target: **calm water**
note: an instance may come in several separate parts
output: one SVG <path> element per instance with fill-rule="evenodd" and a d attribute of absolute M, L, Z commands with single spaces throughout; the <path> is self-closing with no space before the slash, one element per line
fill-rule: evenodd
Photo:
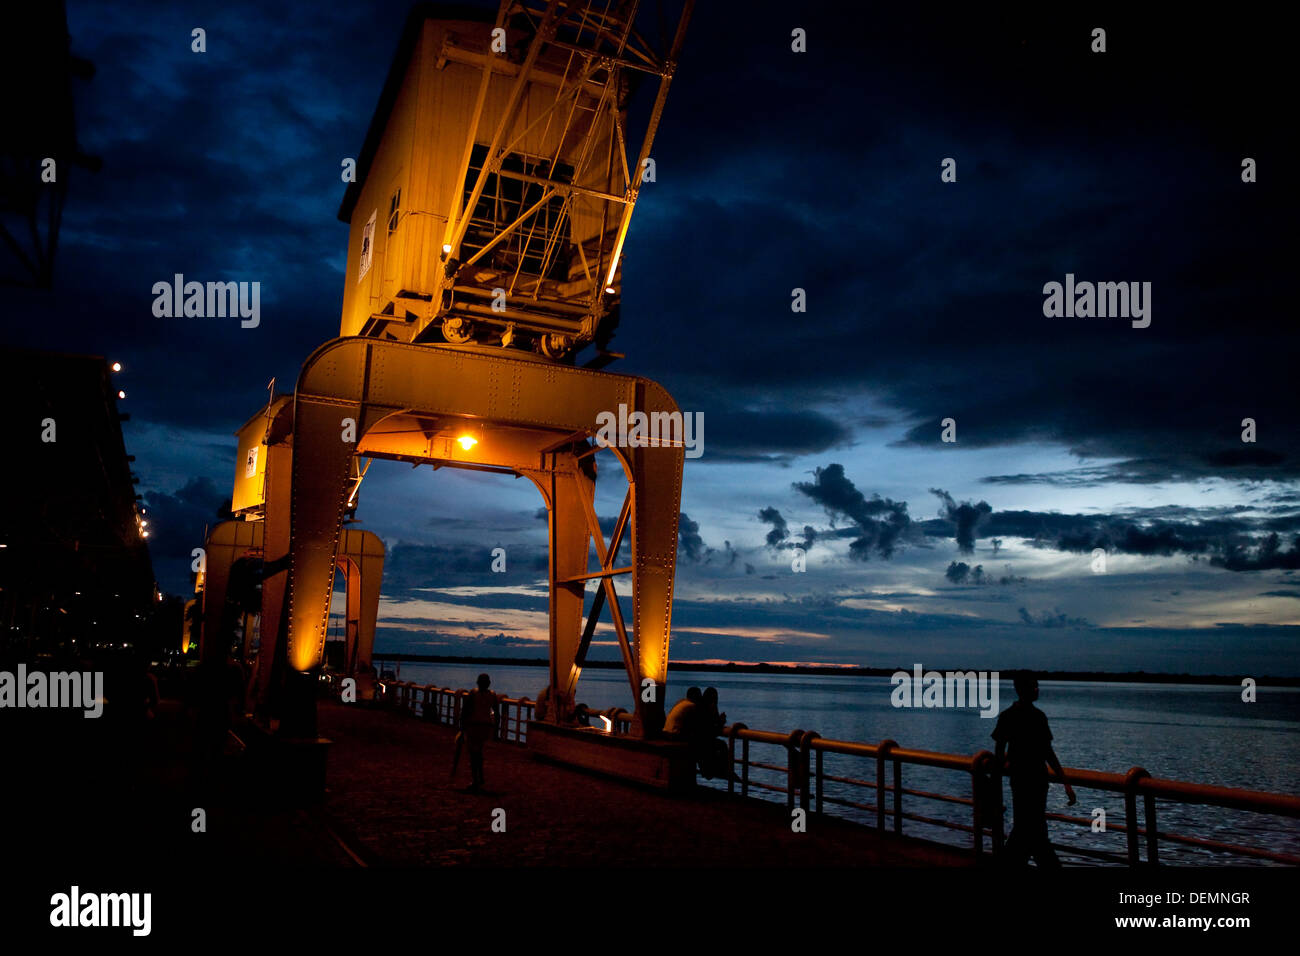
<path fill-rule="evenodd" d="M 1038 705 L 1049 718 L 1056 750 L 1065 766 L 1120 773 L 1139 765 L 1158 777 L 1293 794 L 1300 791 L 1300 689 L 1259 688 L 1256 703 L 1243 703 L 1238 687 L 1043 682 Z M 716 686 L 729 722 L 741 721 L 753 729 L 787 732 L 795 728 L 818 731 L 822 737 L 871 743 L 890 737 L 905 747 L 968 754 L 994 746 L 990 736 L 995 720 L 981 718 L 977 709 L 908 709 L 891 707 L 889 678 L 809 675 L 730 675 L 722 673 L 672 671 L 668 703 L 678 700 L 689 685 Z M 1182 806 L 1162 801 L 1157 806 L 1160 831 L 1222 840 L 1300 855 L 1300 821 L 1216 808 Z M 470 687 L 480 670 L 488 669 L 498 693 L 535 698 L 545 680 L 545 668 L 509 666 L 403 664 L 400 679 L 443 686 Z M 630 691 L 622 671 L 587 669 L 581 678 L 578 699 L 593 708 L 631 707 Z M 903 766 L 904 787 L 969 796 L 969 780 L 958 772 Z M 1087 828 L 1052 822 L 1053 840 L 1123 853 L 1126 838 L 1118 831 L 1093 835 Z M 1108 823 L 1123 824 L 1124 813 L 1121 795 L 1077 788 L 1080 802 L 1069 813 L 1090 818 L 1095 807 L 1104 808 Z M 1249 859 L 1160 842 L 1165 862 L 1249 864 Z M 904 811 L 969 823 L 969 808 L 905 796 Z M 874 762 L 828 753 L 824 770 L 835 775 L 874 779 Z M 906 820 L 903 831 L 945 842 L 969 845 L 967 835 Z M 828 783 L 826 794 L 873 804 L 872 791 Z M 754 744 L 750 759 L 783 764 L 782 749 Z M 1049 811 L 1066 812 L 1064 792 L 1055 786 L 1049 796 Z M 1000 710 L 1016 699 L 1009 682 L 1000 684 Z M 783 783 L 777 775 L 754 771 L 753 778 Z M 836 807 L 845 816 L 867 816 Z"/>

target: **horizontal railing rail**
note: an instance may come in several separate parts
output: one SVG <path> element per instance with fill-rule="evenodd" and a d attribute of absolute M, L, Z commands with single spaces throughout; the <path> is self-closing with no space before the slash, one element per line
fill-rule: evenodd
<path fill-rule="evenodd" d="M 447 726 L 458 727 L 464 699 L 469 695 L 469 690 L 389 679 L 375 682 L 380 705 Z M 536 702 L 526 697 L 519 698 L 497 695 L 498 707 L 497 739 L 510 743 L 525 744 L 527 740 L 527 723 L 535 718 Z M 602 716 L 610 720 L 610 729 L 615 733 L 628 734 L 634 715 L 620 708 L 599 712 L 579 704 L 578 711 L 579 720 L 594 725 L 600 725 Z"/>
<path fill-rule="evenodd" d="M 994 755 L 985 750 L 969 756 L 906 748 L 889 739 L 876 744 L 826 739 L 814 732 L 797 730 L 787 734 L 753 730 L 739 723 L 724 728 L 722 736 L 729 741 L 731 769 L 727 789 L 749 797 L 751 789 L 785 794 L 787 806 L 823 814 L 832 805 L 874 814 L 876 829 L 901 835 L 906 820 L 970 834 L 976 858 L 984 855 L 986 835 L 994 855 L 1002 852 L 1005 843 L 1002 768 L 996 767 Z M 1232 855 L 1300 866 L 1300 857 L 1288 853 L 1160 830 L 1157 825 L 1157 800 L 1192 805 L 1211 806 L 1300 819 L 1300 797 L 1156 778 L 1138 766 L 1123 775 L 1076 768 L 1063 768 L 1065 778 L 1076 788 L 1113 792 L 1124 796 L 1125 823 L 1109 825 L 1105 830 L 1125 836 L 1123 855 L 1074 844 L 1054 844 L 1058 849 L 1078 856 L 1133 865 L 1159 863 L 1161 841 Z M 903 767 L 909 765 L 961 772 L 969 779 L 968 796 L 904 787 Z M 904 810 L 904 796 L 969 807 L 969 824 Z M 830 753 L 874 761 L 874 780 L 826 772 L 824 756 Z M 784 747 L 787 756 L 783 765 L 755 760 L 751 755 L 751 744 Z M 826 793 L 827 781 L 869 792 L 869 802 Z M 1047 819 L 1092 829 L 1093 818 L 1051 813 Z M 784 785 L 753 779 L 753 768 L 784 774 Z M 1142 821 L 1139 825 L 1138 800 L 1142 800 Z M 1060 784 L 1062 779 L 1051 773 L 1050 782 Z"/>

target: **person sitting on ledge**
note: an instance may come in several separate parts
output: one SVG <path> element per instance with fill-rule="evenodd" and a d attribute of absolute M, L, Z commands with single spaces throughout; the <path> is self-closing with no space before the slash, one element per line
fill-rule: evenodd
<path fill-rule="evenodd" d="M 685 697 L 673 706 L 666 717 L 662 735 L 669 739 L 688 741 L 693 743 L 698 729 L 700 708 L 702 696 L 699 687 L 690 687 Z"/>
<path fill-rule="evenodd" d="M 712 779 L 716 776 L 726 777 L 730 772 L 730 752 L 726 744 L 718 738 L 726 724 L 726 715 L 718 710 L 718 691 L 713 686 L 705 689 L 702 695 L 698 717 L 698 731 L 695 741 L 695 745 L 700 773 L 707 779 Z"/>

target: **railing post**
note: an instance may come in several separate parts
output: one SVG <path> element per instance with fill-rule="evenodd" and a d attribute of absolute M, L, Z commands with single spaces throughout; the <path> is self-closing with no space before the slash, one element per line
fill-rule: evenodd
<path fill-rule="evenodd" d="M 894 814 L 894 833 L 902 835 L 902 790 L 901 769 L 902 765 L 900 760 L 894 758 L 893 763 Z"/>
<path fill-rule="evenodd" d="M 750 746 L 750 742 L 748 738 L 742 740 L 742 796 L 747 797 L 749 793 L 749 778 L 750 762 L 749 758 Z"/>
<path fill-rule="evenodd" d="M 994 756 L 988 751 L 982 750 L 973 756 L 971 763 L 972 827 L 974 838 L 974 851 L 978 862 L 983 855 L 984 804 L 988 788 L 985 782 L 985 770 Z"/>
<path fill-rule="evenodd" d="M 735 771 L 736 759 L 736 744 L 737 734 L 747 727 L 742 723 L 734 723 L 726 729 L 729 740 L 730 763 L 728 779 L 728 793 L 734 793 L 736 777 Z M 748 775 L 746 766 L 745 773 L 746 793 L 741 795 L 747 795 L 747 783 Z M 747 746 L 746 748 L 746 763 L 747 765 Z"/>
<path fill-rule="evenodd" d="M 817 732 L 807 731 L 801 735 L 799 745 L 799 761 L 801 784 L 800 805 L 806 812 L 809 808 L 809 793 L 811 777 L 811 742 L 820 736 Z M 819 766 L 820 764 L 820 750 L 819 753 Z"/>
<path fill-rule="evenodd" d="M 524 704 L 522 699 L 514 701 L 514 740 L 517 744 L 521 740 L 523 725 L 523 710 Z"/>
<path fill-rule="evenodd" d="M 885 761 L 890 750 L 898 745 L 893 739 L 885 739 L 877 748 L 876 796 L 877 802 L 877 829 L 881 831 L 885 830 L 885 818 L 886 814 L 885 803 L 887 791 L 885 776 Z"/>
<path fill-rule="evenodd" d="M 992 849 L 995 857 L 1001 856 L 1005 843 L 1005 816 L 1003 800 L 1003 777 L 1002 766 L 994 759 L 991 774 L 990 787 L 993 799 L 992 811 L 994 815 L 994 820 L 992 825 L 993 843 Z"/>
<path fill-rule="evenodd" d="M 823 796 L 824 782 L 823 761 L 824 751 L 819 748 L 816 752 L 816 786 L 817 792 L 816 813 L 820 816 L 823 812 Z"/>
<path fill-rule="evenodd" d="M 1151 776 L 1143 767 L 1133 767 L 1127 774 L 1125 780 L 1125 810 L 1128 864 L 1135 867 L 1139 864 L 1139 838 L 1136 800 L 1137 784 L 1139 780 Z"/>
<path fill-rule="evenodd" d="M 799 728 L 790 732 L 785 742 L 787 753 L 787 809 L 793 810 L 795 806 L 795 790 L 801 786 L 799 778 L 801 761 L 798 746 L 803 733 Z"/>
<path fill-rule="evenodd" d="M 1144 813 L 1147 841 L 1147 864 L 1152 865 L 1158 865 L 1159 861 L 1157 822 L 1155 796 L 1148 793 L 1144 795 Z"/>

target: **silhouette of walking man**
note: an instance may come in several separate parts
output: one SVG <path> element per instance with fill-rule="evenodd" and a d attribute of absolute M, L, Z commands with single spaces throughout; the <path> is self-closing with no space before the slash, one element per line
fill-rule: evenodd
<path fill-rule="evenodd" d="M 484 747 L 487 740 L 495 734 L 498 717 L 498 697 L 489 688 L 491 683 L 489 675 L 485 673 L 478 676 L 476 689 L 468 694 L 462 709 L 462 730 L 468 744 L 472 781 L 469 792 L 480 793 L 484 787 Z"/>
<path fill-rule="evenodd" d="M 1022 671 L 1014 675 L 1013 681 L 1018 699 L 999 716 L 992 735 L 996 742 L 995 767 L 1007 767 L 1013 798 L 1013 827 L 1004 851 L 1006 859 L 1011 865 L 1024 866 L 1031 856 L 1038 867 L 1059 867 L 1060 863 L 1050 843 L 1046 818 L 1046 799 L 1049 787 L 1048 766 L 1063 781 L 1069 805 L 1076 803 L 1075 794 L 1051 745 L 1052 736 L 1046 715 L 1033 705 L 1039 694 L 1037 678 L 1030 672 Z"/>

